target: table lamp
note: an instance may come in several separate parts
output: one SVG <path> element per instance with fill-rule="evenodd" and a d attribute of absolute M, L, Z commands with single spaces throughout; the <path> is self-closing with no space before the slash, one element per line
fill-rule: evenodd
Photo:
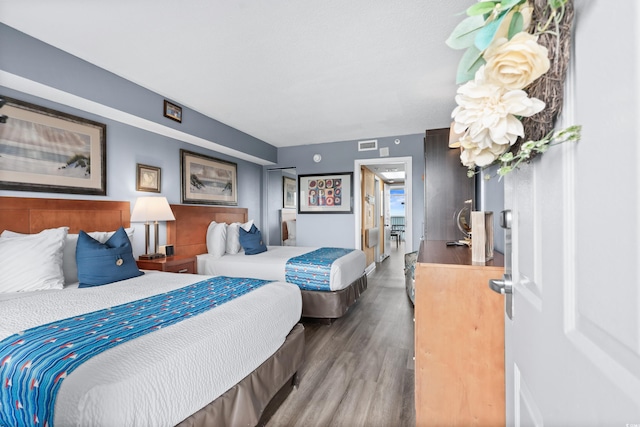
<path fill-rule="evenodd" d="M 141 259 L 152 259 L 165 257 L 164 254 L 159 253 L 159 228 L 158 221 L 172 221 L 176 219 L 173 214 L 166 198 L 158 196 L 152 196 L 148 197 L 139 197 L 136 201 L 131 216 L 131 222 L 145 222 L 145 254 L 138 257 Z M 149 225 L 152 220 L 154 223 L 154 252 L 149 254 Z"/>

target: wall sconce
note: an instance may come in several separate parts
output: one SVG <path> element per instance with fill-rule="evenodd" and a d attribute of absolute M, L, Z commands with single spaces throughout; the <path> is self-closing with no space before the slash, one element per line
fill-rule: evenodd
<path fill-rule="evenodd" d="M 463 135 L 464 134 L 459 134 L 454 131 L 454 126 L 455 122 L 452 122 L 450 126 L 449 140 L 448 143 L 449 148 L 461 148 L 460 139 Z"/>
<path fill-rule="evenodd" d="M 159 228 L 158 221 L 173 221 L 175 218 L 165 197 L 152 196 L 148 197 L 139 197 L 136 201 L 131 216 L 131 222 L 145 222 L 145 254 L 138 257 L 141 259 L 152 259 L 165 257 L 164 254 L 159 253 L 159 244 L 158 240 L 159 232 Z M 149 254 L 149 225 L 150 221 L 154 221 L 154 253 Z"/>

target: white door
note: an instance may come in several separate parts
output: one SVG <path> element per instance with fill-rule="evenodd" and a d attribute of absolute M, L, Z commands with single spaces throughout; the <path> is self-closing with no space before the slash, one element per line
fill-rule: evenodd
<path fill-rule="evenodd" d="M 513 319 L 505 318 L 507 424 L 517 426 L 640 426 L 640 185 L 640 4 L 635 0 L 625 0 L 616 2 L 577 0 L 573 58 L 567 84 L 564 112 L 558 127 L 574 124 L 583 125 L 581 142 L 553 147 L 543 156 L 505 178 L 505 206 L 512 214 Z"/>

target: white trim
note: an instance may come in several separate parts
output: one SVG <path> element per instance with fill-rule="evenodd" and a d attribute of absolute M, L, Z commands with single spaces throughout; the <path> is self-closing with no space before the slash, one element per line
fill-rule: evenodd
<path fill-rule="evenodd" d="M 413 187 L 412 170 L 412 157 L 384 157 L 386 158 L 356 159 L 354 162 L 353 198 L 354 210 L 355 236 L 355 249 L 361 249 L 360 228 L 361 230 L 361 207 L 360 203 L 361 195 L 361 191 L 360 187 L 361 177 L 360 168 L 364 165 L 386 164 L 393 163 L 404 163 L 405 167 L 405 182 L 404 186 L 405 190 L 405 223 L 406 227 L 405 232 L 405 251 L 410 253 L 413 249 L 413 245 L 412 238 L 413 234 L 412 227 L 412 191 Z"/>
<path fill-rule="evenodd" d="M 25 93 L 75 108 L 154 133 L 185 142 L 260 165 L 273 165 L 274 163 L 213 142 L 134 115 L 122 111 L 43 84 L 5 71 L 0 69 L 0 85 Z"/>

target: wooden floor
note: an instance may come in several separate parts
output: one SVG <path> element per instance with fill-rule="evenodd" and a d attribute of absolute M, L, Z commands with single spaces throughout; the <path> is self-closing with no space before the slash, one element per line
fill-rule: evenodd
<path fill-rule="evenodd" d="M 329 325 L 305 322 L 306 350 L 305 362 L 300 372 L 301 379 L 299 387 L 292 392 L 268 423 L 267 427 L 294 426 L 314 427 L 327 426 L 355 426 L 378 427 L 415 426 L 414 391 L 414 374 L 413 307 L 405 291 L 404 270 L 404 250 L 401 242 L 399 249 L 392 245 L 392 255 L 377 266 L 376 270 L 368 276 L 368 289 L 346 315 Z"/>

